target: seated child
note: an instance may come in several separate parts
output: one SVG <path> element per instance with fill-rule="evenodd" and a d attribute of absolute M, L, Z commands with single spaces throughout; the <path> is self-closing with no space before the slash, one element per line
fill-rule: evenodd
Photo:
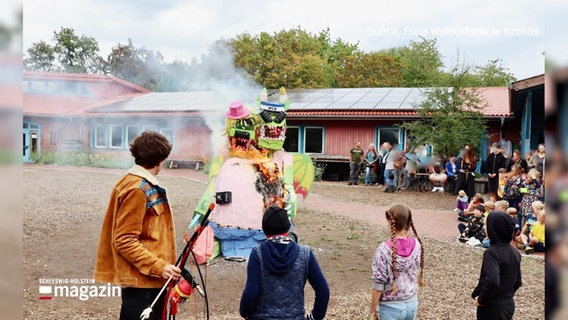
<path fill-rule="evenodd" d="M 505 212 L 513 218 L 513 221 L 515 221 L 515 237 L 519 235 L 520 234 L 521 226 L 519 225 L 517 217 L 518 217 L 518 213 L 517 209 L 513 207 L 508 207 Z"/>
<path fill-rule="evenodd" d="M 440 167 L 441 166 L 435 165 L 433 163 L 433 165 L 429 167 L 428 171 L 430 172 L 429 179 L 433 187 L 432 192 L 439 192 L 444 193 L 444 187 L 445 183 L 447 180 L 447 176 L 444 172 Z"/>
<path fill-rule="evenodd" d="M 484 218 L 484 224 L 486 220 L 488 215 L 495 210 L 495 204 L 493 201 L 489 200 L 484 203 L 485 211 L 483 218 Z M 485 248 L 489 248 L 490 244 L 490 240 L 487 236 L 484 229 L 484 234 L 485 236 L 482 242 L 482 246 Z"/>
<path fill-rule="evenodd" d="M 484 204 L 485 209 L 484 218 L 486 218 L 491 212 L 495 210 L 495 203 L 493 201 L 489 200 L 487 201 L 485 201 Z"/>
<path fill-rule="evenodd" d="M 544 208 L 544 204 L 540 201 L 536 201 L 532 203 L 530 211 L 519 235 L 514 238 L 517 243 L 517 247 L 520 249 L 524 249 L 524 245 L 528 240 L 529 235 L 530 231 L 533 226 L 537 221 L 537 217 L 540 212 L 543 212 Z"/>
<path fill-rule="evenodd" d="M 479 204 L 474 207 L 472 216 L 469 217 L 467 225 L 461 223 L 457 225 L 460 232 L 460 236 L 459 240 L 462 242 L 466 242 L 472 237 L 476 239 L 481 243 L 485 237 L 484 230 L 484 224 L 483 213 L 486 211 L 483 205 Z"/>
<path fill-rule="evenodd" d="M 456 199 L 456 207 L 454 210 L 454 212 L 459 213 L 457 214 L 462 213 L 467 209 L 468 205 L 468 197 L 464 190 L 459 190 L 458 195 Z"/>
<path fill-rule="evenodd" d="M 521 237 L 525 246 L 524 250 L 527 255 L 534 252 L 545 252 L 545 213 L 546 212 L 542 211 L 538 214 L 537 221 L 531 228 L 528 238 L 522 234 Z"/>
<path fill-rule="evenodd" d="M 495 203 L 495 211 L 499 211 L 506 212 L 507 208 L 509 208 L 509 202 L 506 200 L 500 200 L 496 202 Z"/>
<path fill-rule="evenodd" d="M 479 205 L 484 203 L 484 199 L 482 194 L 480 193 L 476 193 L 471 200 L 471 201 L 465 211 L 461 213 L 458 213 L 458 220 L 465 222 L 469 221 L 468 220 L 468 217 L 473 214 L 473 210 L 475 206 Z"/>

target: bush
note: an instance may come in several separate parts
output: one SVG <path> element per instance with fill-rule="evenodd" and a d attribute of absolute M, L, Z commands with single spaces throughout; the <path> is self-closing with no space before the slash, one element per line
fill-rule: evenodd
<path fill-rule="evenodd" d="M 54 164 L 55 162 L 55 153 L 53 152 L 46 152 L 40 153 L 36 152 L 32 152 L 30 156 L 32 163 L 37 164 Z"/>
<path fill-rule="evenodd" d="M 314 162 L 314 181 L 321 181 L 324 173 L 327 166 L 327 164 L 323 163 L 318 163 Z"/>
<path fill-rule="evenodd" d="M 89 155 L 90 162 L 92 167 L 107 168 L 120 168 L 125 169 L 131 167 L 134 163 L 132 159 L 115 159 L 112 154 L 97 153 Z"/>
<path fill-rule="evenodd" d="M 33 164 L 51 164 L 72 166 L 85 167 L 116 168 L 125 169 L 131 167 L 134 163 L 133 159 L 116 159 L 112 154 L 104 153 L 89 153 L 78 151 L 71 152 L 67 151 L 68 152 L 44 152 L 40 153 L 34 152 L 29 156 Z"/>
<path fill-rule="evenodd" d="M 209 174 L 210 169 L 211 165 L 211 162 L 208 161 L 203 163 L 203 169 L 202 167 L 203 173 L 208 174 Z"/>

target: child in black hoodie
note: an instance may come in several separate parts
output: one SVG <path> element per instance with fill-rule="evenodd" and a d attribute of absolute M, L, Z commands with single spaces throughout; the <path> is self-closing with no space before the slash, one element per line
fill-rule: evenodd
<path fill-rule="evenodd" d="M 522 284 L 520 261 L 521 257 L 519 252 L 511 245 L 515 229 L 515 223 L 509 215 L 501 211 L 495 211 L 488 215 L 486 223 L 487 234 L 491 242 L 490 247 L 484 252 L 482 266 L 478 284 L 471 295 L 477 308 L 477 319 L 501 320 L 512 319 L 515 308 L 514 298 L 515 293 Z"/>

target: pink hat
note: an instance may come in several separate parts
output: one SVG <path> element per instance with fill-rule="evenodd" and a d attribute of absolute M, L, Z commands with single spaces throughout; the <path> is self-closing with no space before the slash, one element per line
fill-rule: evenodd
<path fill-rule="evenodd" d="M 229 111 L 225 113 L 227 117 L 233 119 L 240 119 L 245 117 L 249 115 L 250 113 L 249 109 L 244 106 L 241 101 L 235 101 L 230 104 Z"/>

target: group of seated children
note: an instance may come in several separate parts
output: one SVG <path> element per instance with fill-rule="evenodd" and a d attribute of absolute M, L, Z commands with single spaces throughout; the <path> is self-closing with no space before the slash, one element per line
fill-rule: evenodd
<path fill-rule="evenodd" d="M 460 190 L 456 199 L 456 209 L 454 210 L 458 215 L 458 220 L 468 223 L 466 224 L 461 223 L 457 226 L 460 233 L 458 239 L 472 246 L 482 246 L 486 248 L 490 247 L 490 240 L 487 236 L 485 230 L 485 225 L 486 217 L 493 211 L 500 211 L 505 212 L 511 216 L 516 223 L 518 213 L 515 207 L 509 207 L 509 202 L 506 200 L 493 201 L 493 200 L 484 201 L 483 194 L 476 193 L 466 208 L 467 197 L 464 192 Z M 531 208 L 531 214 L 528 215 L 526 221 L 522 227 L 516 224 L 515 229 L 515 241 L 519 249 L 523 250 L 527 254 L 534 252 L 544 252 L 545 248 L 545 237 L 544 206 L 541 201 L 533 201 Z"/>

